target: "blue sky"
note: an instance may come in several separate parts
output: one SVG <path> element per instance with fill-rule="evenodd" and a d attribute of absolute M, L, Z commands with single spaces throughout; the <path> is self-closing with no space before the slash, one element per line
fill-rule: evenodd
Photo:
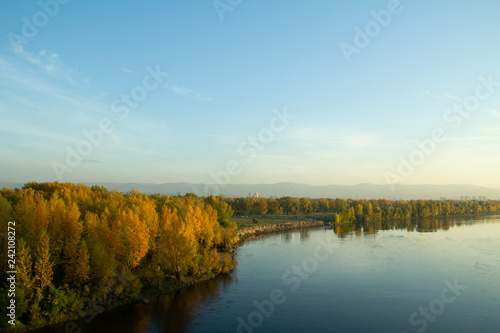
<path fill-rule="evenodd" d="M 313 1 L 111 1 L 26 1 L 4 0 L 0 5 L 0 145 L 2 181 L 141 182 L 259 183 L 298 182 L 318 185 L 367 183 L 436 184 L 468 183 L 500 188 L 499 168 L 500 126 L 500 26 L 498 1 Z M 135 94 L 134 107 L 127 107 L 127 116 L 116 114 L 124 95 Z M 78 147 L 91 149 L 68 163 L 68 150 L 77 152 Z M 436 128 L 447 139 L 429 143 Z M 114 130 L 104 133 L 98 125 L 107 119 Z M 90 144 L 83 132 L 102 133 Z M 276 114 L 291 114 L 285 122 L 277 123 Z M 257 138 L 254 154 L 250 155 L 251 137 Z M 454 111 L 467 106 L 465 100 L 473 103 L 461 114 Z M 347 55 L 345 44 L 358 50 Z M 162 72 L 157 82 L 149 72 Z"/>

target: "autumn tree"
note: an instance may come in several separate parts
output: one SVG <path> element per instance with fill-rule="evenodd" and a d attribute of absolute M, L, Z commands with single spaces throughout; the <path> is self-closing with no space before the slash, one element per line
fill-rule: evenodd
<path fill-rule="evenodd" d="M 161 215 L 161 226 L 159 243 L 158 243 L 154 260 L 162 269 L 174 272 L 176 279 L 181 280 L 183 275 L 187 273 L 188 269 L 194 265 L 198 250 L 195 235 L 194 225 L 186 222 L 179 217 L 176 210 L 173 211 L 169 208 L 165 206 L 162 210 Z"/>
<path fill-rule="evenodd" d="M 43 292 L 47 287 L 51 286 L 52 282 L 53 270 L 53 264 L 50 259 L 50 251 L 49 247 L 50 241 L 48 233 L 44 229 L 40 235 L 38 248 L 37 248 L 35 253 L 34 276 L 34 283 L 35 289 Z"/>
<path fill-rule="evenodd" d="M 252 198 L 253 209 L 253 213 L 256 214 L 260 215 L 264 215 L 266 214 L 268 210 L 267 199 L 265 198 Z"/>
<path fill-rule="evenodd" d="M 149 232 L 145 223 L 140 220 L 139 216 L 127 208 L 123 211 L 117 214 L 116 220 L 117 230 L 121 235 L 123 245 L 121 248 L 124 261 L 130 268 L 136 267 L 147 252 L 149 247 Z"/>
<path fill-rule="evenodd" d="M 304 214 L 308 214 L 312 213 L 313 209 L 313 208 L 312 204 L 310 200 L 306 198 L 300 198 L 300 211 Z"/>
<path fill-rule="evenodd" d="M 0 196 L 0 225 L 6 225 L 8 221 L 10 221 L 12 217 L 12 208 L 10 203 L 7 199 L 2 196 Z"/>
<path fill-rule="evenodd" d="M 229 218 L 234 214 L 234 210 L 233 209 L 229 204 L 224 201 L 225 197 L 220 197 L 218 198 L 212 195 L 206 199 L 206 203 L 212 207 L 217 213 L 217 221 L 218 221 L 220 225 L 224 225 L 229 222 Z"/>
<path fill-rule="evenodd" d="M 16 313 L 18 317 L 21 317 L 28 309 L 33 296 L 33 276 L 32 269 L 33 263 L 30 251 L 25 240 L 21 237 L 17 243 L 16 270 L 17 268 L 16 293 Z"/>
<path fill-rule="evenodd" d="M 219 244 L 221 240 L 220 226 L 217 222 L 217 212 L 209 205 L 203 209 L 199 207 L 192 207 L 190 204 L 181 215 L 184 223 L 193 229 L 195 238 L 198 242 L 200 249 L 209 250 L 215 245 Z"/>
<path fill-rule="evenodd" d="M 86 243 L 84 241 L 80 241 L 77 247 L 75 252 L 69 257 L 66 260 L 64 269 L 65 273 L 64 281 L 69 284 L 80 286 L 87 282 L 89 278 L 90 267 L 89 262 L 90 259 Z"/>

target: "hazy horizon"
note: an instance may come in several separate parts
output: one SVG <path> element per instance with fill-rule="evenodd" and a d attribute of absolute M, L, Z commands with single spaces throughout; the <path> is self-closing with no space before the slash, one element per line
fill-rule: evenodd
<path fill-rule="evenodd" d="M 391 186 L 383 184 L 327 185 L 313 185 L 288 182 L 272 184 L 232 184 L 224 185 L 215 183 L 211 184 L 181 182 L 156 184 L 152 183 L 136 183 L 86 182 L 83 184 L 89 187 L 95 185 L 102 186 L 109 190 L 124 193 L 134 190 L 144 194 L 160 194 L 171 196 L 184 195 L 188 193 L 193 193 L 201 197 L 207 197 L 213 195 L 227 197 L 248 197 L 279 198 L 284 197 L 311 198 L 372 199 L 406 200 L 500 200 L 500 188 L 485 187 L 465 184 L 435 185 L 399 185 Z M 13 188 L 21 188 L 26 184 L 16 183 L 0 182 L 0 188 L 6 187 Z"/>
<path fill-rule="evenodd" d="M 267 185 L 290 184 L 294 184 L 312 186 L 352 186 L 365 185 L 388 186 L 388 187 L 401 185 L 404 186 L 455 186 L 459 185 L 466 186 L 476 186 L 495 189 L 500 188 L 489 185 L 481 185 L 466 183 L 456 183 L 434 184 L 430 183 L 412 184 L 401 184 L 373 183 L 365 182 L 346 184 L 334 183 L 336 184 L 319 184 L 305 183 L 290 181 L 280 181 L 282 182 L 266 183 L 259 182 L 247 183 L 238 183 L 222 184 L 225 185 Z M 204 183 L 200 182 L 181 181 L 161 182 L 139 182 L 127 181 L 121 182 L 99 181 L 64 181 L 76 184 L 97 184 L 104 183 L 127 184 L 150 184 L 154 185 L 173 184 L 200 184 L 221 185 L 220 183 L 212 182 L 208 182 Z M 58 181 L 59 180 L 45 181 L 35 181 L 37 180 L 20 181 L 0 180 L 0 184 L 11 183 L 26 184 L 31 182 L 44 183 L 49 183 Z"/>

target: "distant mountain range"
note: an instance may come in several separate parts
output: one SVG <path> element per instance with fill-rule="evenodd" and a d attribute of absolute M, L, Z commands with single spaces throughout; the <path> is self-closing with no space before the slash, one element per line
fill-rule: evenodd
<path fill-rule="evenodd" d="M 349 185 L 333 185 L 319 186 L 294 183 L 259 184 L 233 184 L 225 185 L 183 183 L 166 183 L 162 184 L 142 183 L 85 183 L 88 187 L 97 184 L 111 190 L 116 190 L 120 192 L 126 192 L 134 189 L 145 194 L 154 194 L 158 193 L 170 195 L 193 193 L 202 196 L 211 194 L 238 197 L 247 197 L 256 193 L 261 197 L 269 197 L 273 196 L 280 197 L 284 196 L 318 198 L 384 199 L 400 200 L 423 199 L 432 199 L 436 200 L 444 198 L 458 200 L 462 197 L 476 198 L 483 197 L 496 200 L 500 199 L 500 189 L 465 184 L 459 185 L 402 185 L 396 184 L 392 188 L 388 185 L 365 184 Z M 0 182 L 0 188 L 22 188 L 23 183 Z"/>

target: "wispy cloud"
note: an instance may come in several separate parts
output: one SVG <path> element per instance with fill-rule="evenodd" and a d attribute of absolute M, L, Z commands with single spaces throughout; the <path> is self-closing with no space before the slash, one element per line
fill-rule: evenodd
<path fill-rule="evenodd" d="M 213 98 L 204 96 L 198 93 L 193 92 L 193 90 L 185 86 L 174 84 L 170 85 L 166 84 L 165 87 L 177 95 L 188 96 L 200 101 L 209 101 L 213 100 Z"/>
<path fill-rule="evenodd" d="M 49 76 L 66 79 L 67 82 L 75 86 L 81 86 L 84 81 L 81 81 L 75 78 L 78 74 L 77 70 L 63 63 L 60 59 L 60 55 L 43 49 L 37 52 L 28 52 L 23 46 L 19 46 L 14 49 L 14 53 L 20 58 L 23 59 L 36 67 Z"/>
<path fill-rule="evenodd" d="M 442 98 L 439 95 L 433 92 L 428 89 L 422 89 L 418 87 L 415 87 L 414 90 L 422 95 L 425 95 L 433 97 L 433 98 L 437 99 Z"/>
<path fill-rule="evenodd" d="M 73 142 L 72 137 L 69 135 L 56 133 L 52 129 L 33 124 L 25 123 L 27 122 L 11 119 L 4 119 L 0 124 L 0 132 L 8 133 L 21 136 L 24 138 L 32 137 L 31 138 L 39 140 L 50 140 L 53 142 L 58 142 L 68 144 Z"/>
<path fill-rule="evenodd" d="M 184 86 L 179 86 L 175 84 L 168 86 L 170 90 L 177 94 L 182 95 L 189 95 L 192 91 L 192 90 Z"/>
<path fill-rule="evenodd" d="M 89 89 L 83 88 L 84 84 L 71 84 L 64 75 L 51 75 L 61 70 L 55 68 L 66 68 L 69 67 L 59 62 L 53 68 L 51 73 L 35 69 L 47 67 L 32 62 L 24 57 L 11 57 L 4 55 L 0 55 L 0 95 L 4 111 L 12 110 L 8 118 L 26 121 L 26 117 L 38 124 L 43 123 L 43 119 L 53 122 L 55 118 L 60 122 L 67 121 L 73 123 L 80 122 L 80 126 L 86 122 L 91 121 L 107 112 L 108 105 L 92 95 Z M 43 57 L 48 53 L 42 51 Z M 58 129 L 59 132 L 65 129 Z"/>
<path fill-rule="evenodd" d="M 98 160 L 90 159 L 86 159 L 82 160 L 82 163 L 100 164 L 102 164 L 102 161 Z"/>
<path fill-rule="evenodd" d="M 205 97 L 199 94 L 196 94 L 195 98 L 198 100 L 203 101 L 210 101 L 214 99 L 210 97 Z"/>
<path fill-rule="evenodd" d="M 448 93 L 437 93 L 428 89 L 422 89 L 417 87 L 413 88 L 419 93 L 423 95 L 429 96 L 436 99 L 447 99 L 455 101 L 462 102 L 462 100 L 458 97 Z"/>
<path fill-rule="evenodd" d="M 461 102 L 463 101 L 459 98 L 450 94 L 446 93 L 442 95 L 444 96 L 443 97 L 448 99 L 460 102 Z"/>
<path fill-rule="evenodd" d="M 488 109 L 488 112 L 494 117 L 498 119 L 500 119 L 500 111 L 499 111 L 492 109 Z"/>
<path fill-rule="evenodd" d="M 131 73 L 132 71 L 128 69 L 124 68 L 119 69 L 123 72 L 127 73 Z"/>

